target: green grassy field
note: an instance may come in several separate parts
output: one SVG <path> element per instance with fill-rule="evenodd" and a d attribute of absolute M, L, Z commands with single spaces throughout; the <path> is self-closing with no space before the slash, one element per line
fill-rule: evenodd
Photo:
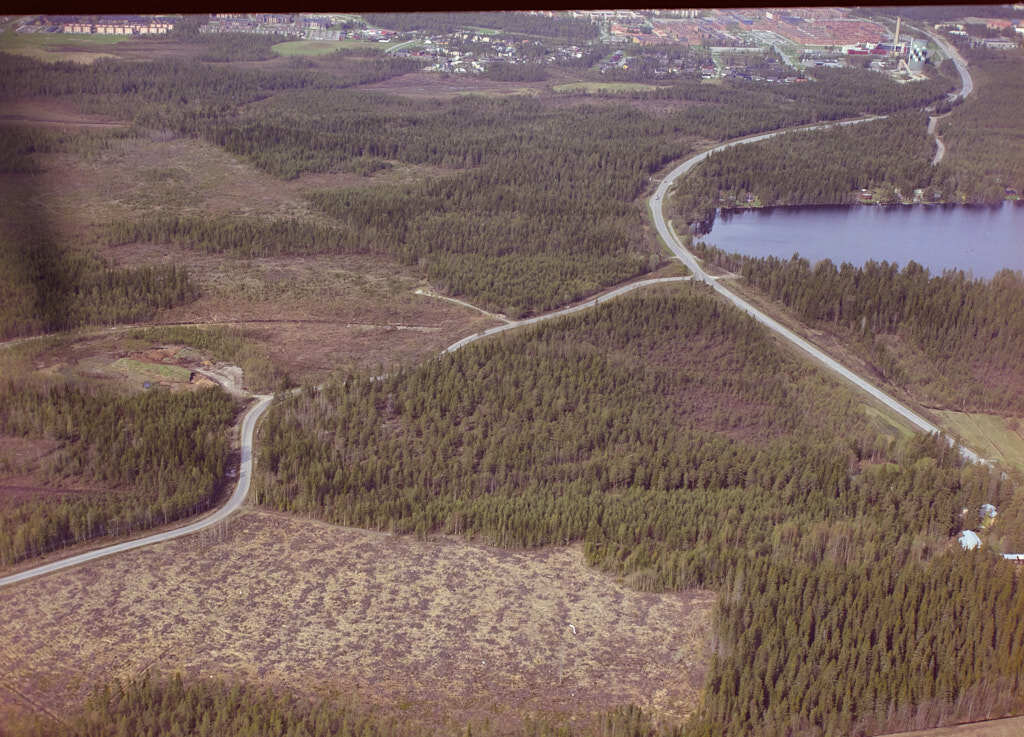
<path fill-rule="evenodd" d="M 966 413 L 951 411 L 939 411 L 944 424 L 984 457 L 1001 460 L 1024 470 L 1024 425 L 1019 424 L 1020 420 L 982 413 Z"/>
<path fill-rule="evenodd" d="M 191 376 L 190 370 L 179 366 L 145 362 L 127 358 L 121 358 L 111 364 L 112 368 L 116 368 L 142 380 L 156 380 L 165 379 L 176 382 L 188 382 Z"/>
<path fill-rule="evenodd" d="M 91 63 L 100 58 L 116 56 L 102 49 L 112 49 L 114 44 L 130 39 L 132 37 L 100 36 L 77 34 L 52 34 L 46 33 L 18 34 L 8 30 L 0 35 L 0 52 L 22 55 L 48 62 L 69 61 L 84 63 Z"/>
<path fill-rule="evenodd" d="M 604 92 L 610 92 L 614 93 L 636 91 L 651 91 L 659 88 L 655 85 L 625 82 L 573 82 L 555 85 L 551 88 L 556 92 L 585 92 L 589 94 Z"/>
<path fill-rule="evenodd" d="M 471 31 L 480 35 L 486 35 L 490 36 L 499 34 L 500 30 L 481 27 L 469 26 L 463 26 L 464 30 Z"/>
<path fill-rule="evenodd" d="M 873 405 L 865 403 L 863 407 L 865 413 L 869 418 L 870 423 L 878 432 L 890 436 L 894 441 L 902 437 L 912 436 L 915 431 L 903 418 L 890 411 L 884 411 Z"/>
<path fill-rule="evenodd" d="M 394 44 L 390 42 L 384 43 L 351 39 L 334 41 L 323 41 L 309 40 L 289 41 L 277 44 L 271 47 L 272 51 L 283 56 L 312 56 L 329 54 L 342 49 L 364 48 L 385 49 Z"/>

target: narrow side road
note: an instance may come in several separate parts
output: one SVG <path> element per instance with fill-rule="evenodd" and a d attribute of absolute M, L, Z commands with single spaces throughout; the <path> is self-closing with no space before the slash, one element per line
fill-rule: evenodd
<path fill-rule="evenodd" d="M 714 153 L 731 147 L 782 135 L 802 128 L 793 128 L 731 141 L 694 156 L 673 169 L 661 182 L 648 202 L 649 207 L 659 234 L 671 251 L 690 269 L 694 279 L 705 282 L 726 299 L 759 322 L 800 348 L 827 367 L 908 420 L 915 426 L 927 433 L 941 433 L 940 429 L 880 389 L 876 387 L 826 354 L 816 346 L 793 332 L 728 289 L 721 280 L 716 280 L 704 271 L 696 257 L 683 246 L 664 216 L 663 207 L 669 190 L 676 181 Z M 970 449 L 962 447 L 963 456 L 973 462 L 984 461 L 979 455 Z M 875 119 L 879 116 L 841 122 L 837 125 L 850 125 Z M 818 125 L 811 128 L 822 128 L 828 125 Z"/>
<path fill-rule="evenodd" d="M 219 523 L 239 508 L 244 502 L 249 490 L 252 472 L 253 439 L 256 423 L 272 402 L 273 395 L 257 395 L 258 402 L 244 416 L 241 433 L 241 460 L 236 487 L 227 503 L 211 514 L 186 526 L 87 552 L 17 573 L 0 579 L 0 588 L 29 579 L 74 566 L 110 555 L 186 536 Z"/>
<path fill-rule="evenodd" d="M 936 151 L 931 164 L 934 166 L 941 162 L 944 157 L 946 149 L 944 144 L 937 132 L 937 121 L 950 113 L 939 116 L 930 116 L 927 131 L 929 135 L 933 136 L 936 146 Z"/>

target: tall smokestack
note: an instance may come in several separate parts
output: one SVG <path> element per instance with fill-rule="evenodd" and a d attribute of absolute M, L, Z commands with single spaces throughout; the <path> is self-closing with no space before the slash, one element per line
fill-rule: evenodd
<path fill-rule="evenodd" d="M 901 18 L 902 17 L 898 16 L 896 29 L 892 52 L 894 56 L 899 55 L 898 46 L 899 48 L 899 42 L 901 22 Z"/>

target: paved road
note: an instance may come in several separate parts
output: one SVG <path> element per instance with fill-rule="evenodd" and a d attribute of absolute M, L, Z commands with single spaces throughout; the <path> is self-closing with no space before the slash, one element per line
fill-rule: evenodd
<path fill-rule="evenodd" d="M 720 294 L 738 308 L 800 348 L 841 376 L 846 379 L 908 420 L 915 426 L 928 433 L 941 433 L 940 429 L 908 408 L 886 393 L 850 370 L 809 342 L 764 313 L 731 291 L 720 281 L 713 278 L 703 270 L 696 258 L 683 246 L 666 220 L 663 211 L 664 201 L 670 188 L 677 179 L 687 173 L 713 153 L 734 146 L 761 140 L 785 134 L 794 128 L 728 142 L 690 158 L 671 171 L 660 183 L 648 203 L 658 231 L 664 241 L 676 256 L 690 269 L 694 279 L 708 283 Z M 975 462 L 982 460 L 975 452 L 963 447 L 962 452 L 965 458 Z M 878 118 L 873 116 L 851 121 L 845 121 L 839 125 L 848 125 Z M 811 126 L 817 128 L 828 126 Z"/>
<path fill-rule="evenodd" d="M 412 39 L 389 47 L 385 49 L 385 53 L 388 54 L 393 53 L 398 50 L 421 42 L 417 39 Z"/>
<path fill-rule="evenodd" d="M 534 317 L 516 321 L 511 321 L 504 325 L 496 326 L 464 338 L 449 346 L 440 355 L 452 353 L 476 341 L 498 333 L 550 319 L 567 315 L 595 307 L 598 304 L 613 299 L 636 289 L 657 284 L 691 280 L 690 275 L 681 277 L 667 277 L 642 280 L 628 284 L 573 306 L 547 313 Z"/>
<path fill-rule="evenodd" d="M 913 29 L 925 34 L 937 44 L 947 56 L 953 60 L 961 79 L 961 89 L 952 99 L 960 98 L 964 99 L 973 92 L 973 80 L 967 68 L 967 63 L 952 44 L 940 36 L 925 29 L 915 28 Z"/>
<path fill-rule="evenodd" d="M 256 421 L 270 405 L 274 397 L 267 395 L 257 395 L 258 402 L 245 415 L 242 426 L 241 461 L 236 487 L 227 503 L 212 514 L 186 526 L 84 553 L 0 578 L 0 587 L 12 584 L 114 554 L 189 535 L 216 524 L 226 518 L 242 505 L 248 493 L 252 472 L 253 438 Z"/>
<path fill-rule="evenodd" d="M 954 100 L 958 98 L 964 99 L 973 92 L 973 80 L 967 68 L 967 63 L 951 43 L 930 31 L 914 28 L 928 36 L 953 60 L 961 79 L 961 90 L 950 98 Z M 934 136 L 936 144 L 936 152 L 931 165 L 937 165 L 944 157 L 946 149 L 944 144 L 937 132 L 937 121 L 946 115 L 934 116 L 929 117 L 928 133 Z"/>

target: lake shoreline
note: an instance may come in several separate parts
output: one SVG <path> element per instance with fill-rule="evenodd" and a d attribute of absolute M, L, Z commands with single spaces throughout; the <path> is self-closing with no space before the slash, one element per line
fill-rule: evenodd
<path fill-rule="evenodd" d="M 1019 200 L 1007 200 L 997 205 L 936 203 L 921 207 L 909 204 L 891 204 L 872 206 L 861 204 L 782 206 L 719 208 L 707 224 L 707 230 L 697 236 L 707 243 L 728 252 L 757 257 L 790 258 L 795 252 L 815 263 L 827 258 L 837 264 L 847 262 L 859 266 L 870 260 L 904 264 L 912 260 L 937 274 L 950 269 L 959 269 L 974 276 L 989 278 L 1002 269 L 1024 270 L 1024 203 Z"/>

